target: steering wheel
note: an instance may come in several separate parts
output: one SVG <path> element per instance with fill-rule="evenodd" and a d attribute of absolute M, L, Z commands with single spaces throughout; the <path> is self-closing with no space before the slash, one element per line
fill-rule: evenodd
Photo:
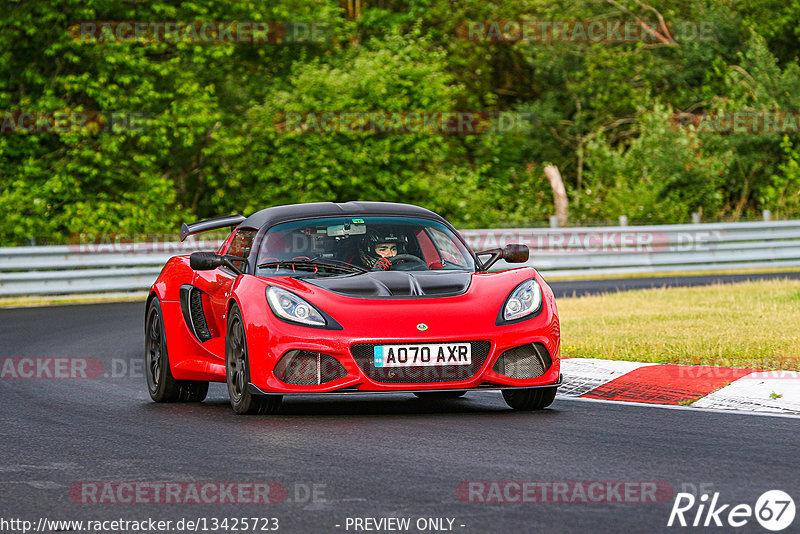
<path fill-rule="evenodd" d="M 422 270 L 418 267 L 422 266 L 426 271 L 428 268 L 427 263 L 418 257 L 410 254 L 399 254 L 389 259 L 391 262 L 394 269 L 402 271 Z"/>

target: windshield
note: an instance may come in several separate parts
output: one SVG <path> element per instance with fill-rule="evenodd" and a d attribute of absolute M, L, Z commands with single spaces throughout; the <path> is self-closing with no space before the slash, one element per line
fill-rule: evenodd
<path fill-rule="evenodd" d="M 434 271 L 457 270 L 475 272 L 476 266 L 471 253 L 449 228 L 440 223 L 424 219 L 401 217 L 368 217 L 335 217 L 303 220 L 279 224 L 269 229 L 262 239 L 258 250 L 256 276 L 268 276 L 302 274 L 330 275 L 382 270 L 411 271 Z"/>

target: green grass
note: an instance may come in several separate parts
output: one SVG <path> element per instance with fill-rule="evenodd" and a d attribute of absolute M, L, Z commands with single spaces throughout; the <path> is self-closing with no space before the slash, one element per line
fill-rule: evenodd
<path fill-rule="evenodd" d="M 800 370 L 800 280 L 770 280 L 689 288 L 649 289 L 583 297 L 558 299 L 562 329 L 562 357 L 601 358 L 647 362 L 776 369 Z"/>

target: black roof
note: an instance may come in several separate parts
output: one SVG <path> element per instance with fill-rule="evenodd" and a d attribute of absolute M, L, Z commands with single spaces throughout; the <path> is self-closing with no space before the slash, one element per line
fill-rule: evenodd
<path fill-rule="evenodd" d="M 343 216 L 347 217 L 372 216 L 400 216 L 419 217 L 437 220 L 449 226 L 446 220 L 434 212 L 418 206 L 407 204 L 383 202 L 352 201 L 344 203 L 322 202 L 275 206 L 258 211 L 245 219 L 239 226 L 259 229 L 266 226 L 270 227 L 279 223 L 310 218 Z"/>

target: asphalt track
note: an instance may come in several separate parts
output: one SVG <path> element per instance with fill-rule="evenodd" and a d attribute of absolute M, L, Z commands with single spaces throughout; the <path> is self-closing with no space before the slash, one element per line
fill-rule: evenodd
<path fill-rule="evenodd" d="M 690 287 L 721 283 L 721 284 L 760 280 L 785 279 L 800 279 L 800 272 L 741 274 L 727 275 L 708 275 L 653 277 L 627 278 L 592 280 L 566 281 L 554 281 L 549 283 L 556 297 L 582 296 L 591 294 L 606 293 L 628 290 L 668 287 Z"/>
<path fill-rule="evenodd" d="M 1 357 L 80 357 L 101 359 L 106 375 L 90 380 L 0 379 L 0 519 L 167 520 L 253 516 L 280 518 L 280 532 L 355 532 L 345 528 L 347 518 L 388 517 L 452 518 L 455 532 L 543 532 L 554 533 L 701 532 L 705 529 L 666 527 L 674 497 L 655 503 L 581 502 L 484 504 L 459 500 L 458 487 L 466 481 L 631 481 L 654 481 L 675 491 L 696 488 L 720 493 L 720 503 L 753 505 L 764 491 L 781 488 L 798 500 L 800 485 L 797 463 L 799 419 L 573 400 L 559 397 L 544 413 L 519 413 L 508 410 L 498 392 L 479 392 L 459 400 L 423 401 L 408 395 L 331 398 L 297 397 L 286 401 L 279 415 L 247 417 L 233 415 L 223 385 L 213 385 L 203 404 L 156 405 L 149 400 L 139 364 L 143 345 L 143 303 L 118 303 L 0 310 Z M 275 504 L 84 504 L 68 492 L 73 485 L 86 482 L 277 482 L 288 490 L 287 499 Z M 736 532 L 767 532 L 752 519 Z M 317 499 L 308 499 L 306 489 L 316 484 Z M 784 532 L 800 531 L 800 517 Z M 729 528 L 706 531 L 729 532 Z"/>

